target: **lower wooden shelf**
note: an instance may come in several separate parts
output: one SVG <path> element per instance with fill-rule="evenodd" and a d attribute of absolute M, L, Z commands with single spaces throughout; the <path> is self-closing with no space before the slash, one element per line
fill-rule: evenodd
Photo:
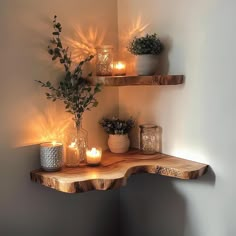
<path fill-rule="evenodd" d="M 208 165 L 187 160 L 159 153 L 154 155 L 143 155 L 137 150 L 132 150 L 124 154 L 114 154 L 108 151 L 103 153 L 103 159 L 101 165 L 96 167 L 89 167 L 85 165 L 75 168 L 64 168 L 60 171 L 56 172 L 46 172 L 40 169 L 31 172 L 31 180 L 56 190 L 68 193 L 76 193 L 85 192 L 93 190 L 104 190 L 115 189 L 125 185 L 129 176 L 133 174 L 142 173 L 147 173 L 163 175 L 183 179 L 196 179 L 206 173 Z"/>

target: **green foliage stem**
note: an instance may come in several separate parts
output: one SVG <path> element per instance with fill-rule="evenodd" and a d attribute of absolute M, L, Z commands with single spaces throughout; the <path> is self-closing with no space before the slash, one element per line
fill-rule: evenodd
<path fill-rule="evenodd" d="M 60 37 L 62 30 L 62 26 L 57 20 L 57 16 L 54 16 L 52 38 L 48 47 L 48 52 L 51 56 L 52 61 L 57 60 L 64 66 L 65 74 L 64 78 L 57 87 L 53 86 L 50 81 L 44 82 L 37 80 L 38 83 L 49 90 L 46 94 L 47 99 L 52 100 L 54 103 L 56 100 L 60 100 L 64 102 L 66 112 L 73 114 L 76 121 L 79 122 L 79 120 L 82 116 L 83 112 L 97 106 L 98 102 L 94 95 L 101 91 L 101 84 L 96 84 L 93 88 L 89 83 L 87 79 L 82 76 L 83 70 L 83 65 L 91 61 L 95 57 L 92 55 L 88 56 L 87 58 L 82 61 L 72 70 L 71 65 L 72 65 L 71 54 L 68 47 L 64 48 Z M 91 77 L 91 73 L 87 75 Z"/>

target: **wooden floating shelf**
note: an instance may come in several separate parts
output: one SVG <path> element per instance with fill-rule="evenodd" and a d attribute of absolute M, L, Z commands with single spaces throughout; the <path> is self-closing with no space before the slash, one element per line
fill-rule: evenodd
<path fill-rule="evenodd" d="M 104 190 L 115 189 L 125 185 L 129 176 L 133 174 L 144 173 L 157 174 L 182 179 L 196 179 L 206 173 L 208 165 L 195 162 L 159 153 L 154 155 L 143 155 L 137 150 L 132 150 L 124 154 L 114 154 L 108 151 L 104 152 L 101 165 L 96 167 L 89 167 L 85 165 L 75 168 L 64 168 L 58 172 L 45 172 L 41 170 L 35 170 L 31 172 L 31 180 L 56 190 L 68 193 L 76 193 L 85 192 L 93 190 Z"/>
<path fill-rule="evenodd" d="M 90 77 L 89 80 L 92 85 L 95 85 L 96 83 L 100 83 L 105 86 L 127 86 L 148 85 L 174 85 L 183 84 L 184 80 L 184 76 L 182 75 L 163 75 L 143 76 L 130 76 L 126 75 L 128 76 L 112 76 L 94 77 Z"/>

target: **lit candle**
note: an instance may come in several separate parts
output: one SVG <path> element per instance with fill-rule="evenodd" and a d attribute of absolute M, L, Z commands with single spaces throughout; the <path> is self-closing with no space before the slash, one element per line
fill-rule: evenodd
<path fill-rule="evenodd" d="M 113 71 L 114 75 L 118 76 L 122 76 L 126 75 L 126 63 L 122 61 L 116 61 L 118 62 L 114 62 L 113 67 Z"/>
<path fill-rule="evenodd" d="M 61 169 L 63 162 L 63 144 L 55 141 L 52 142 L 44 143 L 40 144 L 40 163 L 42 168 L 46 171 L 57 171 Z"/>
<path fill-rule="evenodd" d="M 95 166 L 100 164 L 102 155 L 102 150 L 101 148 L 97 148 L 93 147 L 91 150 L 89 149 L 86 150 L 86 156 L 87 164 L 90 165 Z"/>
<path fill-rule="evenodd" d="M 66 166 L 69 167 L 75 167 L 79 166 L 80 163 L 79 156 L 78 148 L 76 142 L 72 142 L 71 144 L 67 146 L 66 151 Z"/>

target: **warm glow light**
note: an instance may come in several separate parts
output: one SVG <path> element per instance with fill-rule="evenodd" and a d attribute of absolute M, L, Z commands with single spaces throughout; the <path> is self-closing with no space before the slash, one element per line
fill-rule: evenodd
<path fill-rule="evenodd" d="M 54 147 L 58 147 L 64 145 L 61 143 L 57 142 L 53 143 L 55 142 L 44 142 L 46 143 L 41 143 L 40 146 L 43 147 L 49 147 L 47 148 Z"/>
<path fill-rule="evenodd" d="M 122 75 L 126 75 L 126 63 L 122 61 L 116 61 L 118 62 L 114 62 L 113 65 L 113 74 L 116 75 L 120 76 Z"/>
<path fill-rule="evenodd" d="M 143 21 L 142 16 L 140 15 L 127 25 L 123 25 L 123 27 L 120 27 L 119 45 L 120 53 L 119 55 L 126 60 L 127 63 L 126 68 L 126 73 L 129 74 L 133 74 L 135 70 L 135 56 L 128 52 L 127 47 L 127 46 L 131 40 L 135 37 L 139 37 L 145 34 L 146 31 L 149 25 L 148 23 Z"/>
<path fill-rule="evenodd" d="M 69 146 L 69 148 L 76 148 L 76 142 L 72 142 Z"/>
<path fill-rule="evenodd" d="M 117 62 L 119 63 L 115 65 L 115 68 L 120 70 L 125 68 L 125 65 L 120 62 Z"/>
<path fill-rule="evenodd" d="M 77 63 L 84 59 L 87 56 L 96 54 L 96 50 L 95 49 L 97 45 L 102 45 L 104 40 L 105 34 L 104 28 L 103 30 L 92 27 L 90 27 L 85 31 L 80 28 L 79 26 L 75 28 L 75 35 L 71 38 L 66 38 L 66 43 L 69 47 L 72 52 L 71 56 L 73 61 Z"/>
<path fill-rule="evenodd" d="M 56 146 L 57 142 L 56 141 L 52 141 L 52 145 L 55 146 Z"/>
<path fill-rule="evenodd" d="M 91 178 L 93 179 L 97 179 L 98 177 L 97 173 L 91 173 Z"/>
<path fill-rule="evenodd" d="M 93 147 L 90 151 L 89 149 L 86 150 L 87 164 L 92 165 L 98 165 L 101 161 L 102 154 L 102 150 L 101 148 L 97 148 Z"/>

